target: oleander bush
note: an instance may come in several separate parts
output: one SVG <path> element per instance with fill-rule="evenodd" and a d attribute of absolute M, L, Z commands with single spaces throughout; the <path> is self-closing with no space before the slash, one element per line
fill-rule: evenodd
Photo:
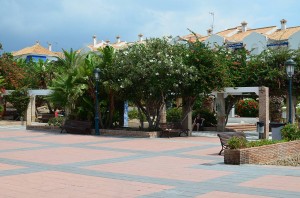
<path fill-rule="evenodd" d="M 237 103 L 236 108 L 237 114 L 242 117 L 258 117 L 259 107 L 259 105 L 257 101 L 255 100 L 250 98 L 246 98 L 246 99 L 241 100 Z"/>

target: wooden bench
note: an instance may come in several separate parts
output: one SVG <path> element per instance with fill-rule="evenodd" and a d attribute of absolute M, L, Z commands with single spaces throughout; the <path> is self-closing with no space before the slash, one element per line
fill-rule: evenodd
<path fill-rule="evenodd" d="M 43 123 L 48 123 L 48 122 L 50 118 L 54 118 L 55 117 L 54 113 L 52 114 L 41 114 L 41 117 L 38 119 Z"/>
<path fill-rule="evenodd" d="M 228 143 L 227 143 L 230 138 L 236 136 L 234 137 L 239 137 L 246 138 L 246 136 L 244 132 L 225 132 L 221 133 L 218 133 L 217 136 L 219 137 L 221 144 L 222 148 L 220 152 L 219 151 L 219 155 L 221 155 L 222 151 L 227 148 L 228 148 Z"/>
<path fill-rule="evenodd" d="M 66 120 L 64 124 L 61 127 L 61 133 L 62 133 L 64 129 L 67 133 L 86 134 L 91 134 L 91 130 L 92 122 L 88 121 L 69 120 Z"/>
<path fill-rule="evenodd" d="M 174 135 L 174 133 L 180 137 L 182 134 L 186 134 L 184 135 L 188 136 L 189 129 L 187 129 L 183 128 L 182 124 L 180 123 L 175 122 L 171 123 L 162 123 L 160 124 L 161 132 L 160 137 L 163 137 L 164 135 L 168 137 L 169 139 L 172 132 Z"/>

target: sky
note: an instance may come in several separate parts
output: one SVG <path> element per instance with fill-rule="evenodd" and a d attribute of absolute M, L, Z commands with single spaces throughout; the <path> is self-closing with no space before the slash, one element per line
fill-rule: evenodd
<path fill-rule="evenodd" d="M 248 22 L 248 28 L 255 28 L 271 26 L 276 26 L 280 29 L 280 19 L 287 19 L 287 27 L 300 26 L 300 0 L 0 0 L 0 41 L 3 47 L 2 53 L 16 51 L 26 47 L 34 45 L 38 41 L 42 46 L 47 47 L 51 42 L 53 51 L 58 51 L 83 48 L 92 43 L 92 37 L 96 34 L 98 42 L 101 40 L 115 42 L 118 35 L 120 36 L 122 41 L 132 42 L 138 40 L 138 34 L 142 33 L 145 38 L 168 36 L 181 36 L 189 34 L 189 29 L 202 35 L 207 35 L 207 30 L 213 26 L 214 28 L 214 33 L 233 27 L 239 26 L 242 21 Z"/>

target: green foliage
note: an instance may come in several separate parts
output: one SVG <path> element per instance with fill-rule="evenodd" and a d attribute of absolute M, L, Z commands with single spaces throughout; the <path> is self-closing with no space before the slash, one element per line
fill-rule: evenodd
<path fill-rule="evenodd" d="M 22 87 L 26 85 L 27 87 L 27 84 L 23 83 L 23 81 L 25 77 L 25 71 L 21 68 L 18 65 L 14 59 L 11 53 L 2 53 L 4 54 L 0 55 L 0 76 L 2 76 L 4 78 L 5 86 L 6 89 L 14 89 Z"/>
<path fill-rule="evenodd" d="M 274 144 L 279 143 L 285 142 L 288 140 L 268 140 L 264 139 L 255 141 L 247 141 L 245 138 L 239 137 L 234 136 L 228 140 L 228 144 L 230 149 L 240 149 L 245 148 L 256 147 L 261 146 Z"/>
<path fill-rule="evenodd" d="M 271 140 L 263 139 L 261 140 L 255 141 L 251 141 L 247 142 L 246 148 L 247 146 L 247 148 L 251 147 L 255 147 L 267 145 L 279 143 L 284 142 L 286 142 L 286 140 Z"/>
<path fill-rule="evenodd" d="M 0 112 L 3 112 L 4 110 L 4 106 L 0 104 Z"/>
<path fill-rule="evenodd" d="M 51 126 L 60 126 L 58 127 L 62 126 L 63 122 L 64 123 L 65 118 L 63 117 L 52 117 L 54 118 L 50 118 L 48 122 L 48 125 Z"/>
<path fill-rule="evenodd" d="M 129 111 L 128 112 L 128 117 L 130 120 L 134 119 L 138 119 L 138 110 L 134 109 L 133 109 Z"/>
<path fill-rule="evenodd" d="M 238 149 L 245 148 L 247 144 L 247 140 L 245 138 L 241 137 L 234 136 L 230 138 L 227 143 L 229 148 L 232 149 Z"/>
<path fill-rule="evenodd" d="M 17 89 L 11 93 L 11 94 L 7 96 L 7 101 L 11 103 L 17 111 L 18 115 L 23 116 L 24 118 L 30 99 L 30 97 L 28 95 L 28 89 L 24 87 L 23 88 Z"/>
<path fill-rule="evenodd" d="M 197 110 L 193 111 L 193 118 L 195 118 L 199 113 L 202 119 L 203 118 L 205 119 L 204 121 L 204 125 L 205 127 L 209 127 L 216 126 L 217 124 L 217 119 L 215 114 L 206 109 L 201 109 L 203 110 Z"/>
<path fill-rule="evenodd" d="M 173 107 L 175 108 L 171 108 L 167 109 L 166 114 L 167 112 L 166 119 L 167 117 L 167 122 L 181 122 L 182 112 L 182 108 L 181 108 Z"/>
<path fill-rule="evenodd" d="M 133 109 L 129 111 L 128 114 L 129 119 L 141 119 L 139 117 L 139 113 L 137 109 Z M 142 114 L 142 119 L 145 120 L 146 120 L 146 118 L 144 114 Z"/>
<path fill-rule="evenodd" d="M 115 82 L 115 91 L 122 94 L 122 96 L 134 102 L 134 103 L 145 115 L 149 124 L 149 128 L 153 128 L 158 127 L 159 120 L 156 119 L 160 112 L 160 108 L 166 99 L 170 99 L 179 95 L 182 89 L 182 86 L 186 86 L 197 78 L 195 67 L 184 64 L 183 58 L 186 54 L 186 47 L 183 45 L 170 43 L 168 38 L 154 38 L 145 40 L 145 43 L 136 43 L 125 49 L 119 51 L 116 55 L 116 62 L 113 69 Z"/>
<path fill-rule="evenodd" d="M 241 100 L 239 101 L 236 106 L 236 110 L 238 115 L 242 117 L 257 117 L 258 115 L 259 106 L 257 101 L 253 99 L 249 98 L 245 98 L 247 99 Z"/>
<path fill-rule="evenodd" d="M 281 130 L 281 134 L 283 139 L 288 141 L 292 141 L 295 140 L 300 139 L 300 131 L 297 125 L 296 124 L 292 124 L 288 123 L 288 124 L 284 126 Z"/>

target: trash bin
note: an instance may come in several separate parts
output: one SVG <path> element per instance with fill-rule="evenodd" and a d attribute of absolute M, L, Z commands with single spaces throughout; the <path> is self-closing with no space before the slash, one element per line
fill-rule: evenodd
<path fill-rule="evenodd" d="M 285 125 L 287 123 L 272 123 L 271 121 L 270 126 L 272 134 L 272 140 L 282 140 L 281 134 L 281 130 Z"/>
<path fill-rule="evenodd" d="M 263 139 L 264 129 L 264 122 L 262 121 L 258 122 L 257 123 L 257 131 L 259 135 L 259 139 Z"/>

